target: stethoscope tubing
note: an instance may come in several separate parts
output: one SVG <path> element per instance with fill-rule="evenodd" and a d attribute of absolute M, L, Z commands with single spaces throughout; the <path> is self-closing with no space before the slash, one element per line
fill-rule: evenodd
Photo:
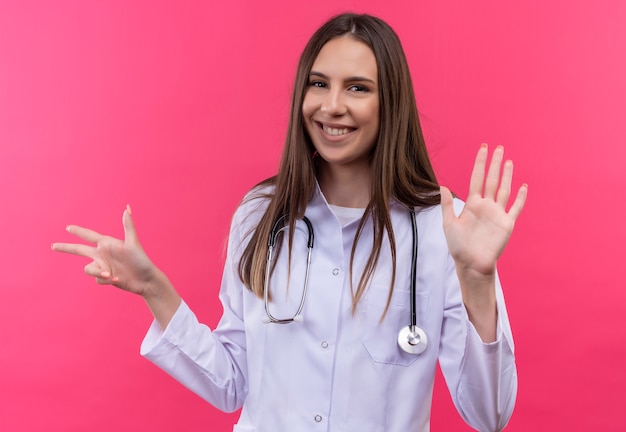
<path fill-rule="evenodd" d="M 277 235 L 287 228 L 288 213 L 284 213 L 273 225 L 267 244 L 268 250 L 264 286 L 264 305 L 267 318 L 265 322 L 269 323 L 284 324 L 303 321 L 301 313 L 306 299 L 312 251 L 314 244 L 314 232 L 312 224 L 306 216 L 301 217 L 308 229 L 307 254 L 307 259 L 303 292 L 296 314 L 291 318 L 277 318 L 272 315 L 269 306 L 269 282 L 272 269 L 273 256 Z M 403 327 L 400 331 L 398 337 L 398 344 L 401 349 L 409 354 L 419 355 L 426 349 L 428 341 L 425 331 L 417 326 L 416 301 L 418 242 L 418 232 L 415 211 L 411 208 L 410 213 L 413 237 L 412 246 L 411 273 L 410 300 L 410 325 Z"/>
<path fill-rule="evenodd" d="M 411 208 L 410 213 L 413 233 L 412 246 L 411 276 L 410 305 L 410 325 L 412 330 L 416 327 L 417 323 L 416 310 L 416 295 L 417 273 L 418 240 L 418 233 L 415 212 Z"/>
<path fill-rule="evenodd" d="M 308 233 L 307 250 L 307 261 L 305 273 L 305 278 L 302 297 L 296 313 L 292 318 L 277 318 L 272 315 L 269 306 L 269 283 L 273 258 L 273 253 L 278 234 L 288 227 L 284 223 L 288 218 L 288 213 L 284 213 L 273 225 L 268 241 L 268 253 L 266 267 L 264 286 L 264 301 L 266 314 L 270 323 L 287 324 L 294 321 L 302 321 L 302 317 L 301 313 L 305 302 L 308 286 L 309 274 L 312 251 L 314 244 L 314 232 L 312 224 L 309 219 L 304 215 L 302 219 L 307 226 Z"/>

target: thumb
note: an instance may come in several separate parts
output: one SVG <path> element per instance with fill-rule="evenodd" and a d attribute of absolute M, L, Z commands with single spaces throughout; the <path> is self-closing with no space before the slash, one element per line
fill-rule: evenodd
<path fill-rule="evenodd" d="M 442 211 L 443 221 L 443 225 L 445 226 L 452 222 L 456 217 L 454 210 L 452 194 L 448 188 L 444 186 L 440 186 L 441 205 Z"/>
<path fill-rule="evenodd" d="M 125 243 L 130 243 L 138 245 L 139 241 L 136 232 L 133 220 L 132 221 L 131 210 L 130 205 L 127 205 L 125 210 L 123 214 L 123 221 L 122 219 L 124 229 L 125 237 Z"/>

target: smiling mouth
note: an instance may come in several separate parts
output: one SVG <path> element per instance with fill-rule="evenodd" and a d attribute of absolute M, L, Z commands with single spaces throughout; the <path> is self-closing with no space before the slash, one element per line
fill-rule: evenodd
<path fill-rule="evenodd" d="M 347 134 L 355 130 L 355 128 L 350 128 L 346 127 L 342 128 L 335 128 L 327 126 L 323 124 L 319 124 L 324 132 L 329 135 L 334 136 L 339 136 Z"/>

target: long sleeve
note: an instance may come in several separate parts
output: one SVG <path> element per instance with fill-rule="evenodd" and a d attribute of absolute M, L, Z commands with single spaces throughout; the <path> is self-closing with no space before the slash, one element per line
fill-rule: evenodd
<path fill-rule="evenodd" d="M 243 405 L 248 393 L 246 342 L 243 318 L 243 286 L 237 274 L 235 257 L 241 243 L 239 233 L 240 214 L 235 216 L 231 230 L 227 257 L 219 296 L 224 312 L 215 331 L 200 323 L 184 301 L 166 328 L 163 332 L 155 321 L 153 322 L 141 346 L 141 354 L 161 368 L 195 393 L 217 408 L 229 412 L 235 411 Z"/>
<path fill-rule="evenodd" d="M 470 321 L 462 301 L 461 294 L 452 259 L 450 259 L 441 338 L 439 361 L 455 405 L 460 414 L 469 425 L 480 431 L 500 431 L 505 427 L 514 408 L 517 389 L 517 376 L 515 364 L 513 341 L 500 283 L 496 276 L 496 293 L 498 312 L 497 341 L 487 344 L 483 343 Z"/>
<path fill-rule="evenodd" d="M 350 258 L 358 223 L 340 224 L 320 192 L 311 199 L 305 213 L 315 229 L 315 247 L 311 258 L 309 288 L 302 312 L 303 321 L 286 325 L 264 324 L 266 314 L 264 301 L 243 287 L 237 272 L 237 257 L 263 211 L 261 207 L 249 201 L 238 210 L 233 221 L 220 295 L 224 313 L 215 331 L 201 324 L 183 302 L 164 332 L 154 323 L 142 344 L 142 354 L 213 405 L 226 412 L 243 407 L 235 431 L 275 432 L 283 430 L 348 432 L 409 431 L 430 431 L 430 411 L 436 366 L 439 361 L 455 405 L 467 423 L 481 431 L 498 431 L 508 422 L 515 400 L 517 382 L 511 333 L 501 288 L 497 283 L 498 341 L 484 345 L 467 317 L 453 261 L 450 257 L 442 228 L 440 208 L 423 209 L 417 216 L 420 246 L 417 258 L 416 310 L 418 323 L 428 335 L 428 349 L 418 356 L 405 353 L 397 344 L 398 331 L 410 322 L 411 221 L 405 207 L 398 204 L 392 206 L 394 231 L 399 239 L 410 239 L 397 243 L 397 272 L 389 306 L 391 254 L 382 253 L 368 289 L 353 312 L 352 303 Z M 270 285 L 272 312 L 279 316 L 289 316 L 296 310 L 301 299 L 302 278 L 307 265 L 307 236 L 299 233 L 294 236 L 293 253 L 288 272 L 288 254 L 280 254 Z M 354 264 L 356 275 L 361 273 L 370 249 L 357 248 Z M 359 241 L 369 245 L 373 237 L 371 226 L 366 224 Z"/>
<path fill-rule="evenodd" d="M 218 336 L 205 325 L 199 323 L 196 317 L 184 301 L 180 306 L 167 328 L 162 332 L 157 323 L 153 322 L 141 346 L 141 354 L 154 363 L 192 391 L 219 409 L 229 412 L 234 411 L 241 407 L 247 394 L 245 364 L 245 347 L 240 346 L 233 340 Z"/>

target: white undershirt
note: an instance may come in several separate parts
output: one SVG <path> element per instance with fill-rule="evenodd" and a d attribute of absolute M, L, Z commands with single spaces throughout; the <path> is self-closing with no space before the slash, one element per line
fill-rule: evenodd
<path fill-rule="evenodd" d="M 329 206 L 333 211 L 339 220 L 342 226 L 345 226 L 350 223 L 356 220 L 361 218 L 364 214 L 365 208 L 355 208 L 343 207 L 335 205 L 329 204 Z"/>

